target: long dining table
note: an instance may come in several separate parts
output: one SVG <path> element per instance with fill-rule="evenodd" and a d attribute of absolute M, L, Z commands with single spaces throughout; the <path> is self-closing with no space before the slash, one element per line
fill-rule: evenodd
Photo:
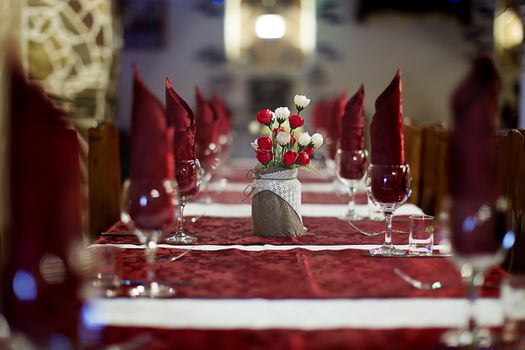
<path fill-rule="evenodd" d="M 233 160 L 221 170 L 220 180 L 207 185 L 186 209 L 185 216 L 195 221 L 187 220 L 185 228 L 200 239 L 194 245 L 157 244 L 156 280 L 173 284 L 177 294 L 170 298 L 91 298 L 88 303 L 87 323 L 100 331 L 100 341 L 107 345 L 134 342 L 145 349 L 442 349 L 440 339 L 445 331 L 467 325 L 470 308 L 459 273 L 449 257 L 442 255 L 423 257 L 371 257 L 368 250 L 381 244 L 384 236 L 368 236 L 361 234 L 347 222 L 336 218 L 345 212 L 348 198 L 343 191 L 335 191 L 335 179 L 323 168 L 319 175 L 301 173 L 303 222 L 308 231 L 302 237 L 273 238 L 254 236 L 251 231 L 251 200 L 246 194 L 250 181 L 248 170 L 253 164 L 253 160 Z M 118 268 L 123 279 L 139 280 L 144 278 L 144 248 L 124 224 L 116 223 L 93 244 L 93 248 L 110 245 L 118 248 Z M 482 326 L 499 328 L 504 320 L 497 287 L 487 284 L 482 290 L 483 297 L 476 301 L 475 310 Z M 414 204 L 405 204 L 395 213 L 393 243 L 406 250 L 408 241 L 408 215 L 423 212 Z M 394 273 L 395 267 L 424 282 L 440 281 L 444 287 L 436 290 L 419 290 L 407 283 Z M 384 228 L 384 222 L 366 219 L 354 222 L 355 226 L 367 232 L 381 232 Z M 366 195 L 357 194 L 357 212 L 367 216 L 368 210 Z M 182 259 L 173 262 L 161 261 L 190 249 Z M 440 245 L 440 230 L 436 234 L 436 251 L 446 248 Z"/>

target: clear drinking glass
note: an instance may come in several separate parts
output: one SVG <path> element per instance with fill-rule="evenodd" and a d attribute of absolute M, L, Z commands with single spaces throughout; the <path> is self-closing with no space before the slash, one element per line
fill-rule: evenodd
<path fill-rule="evenodd" d="M 175 233 L 170 234 L 163 240 L 167 243 L 178 243 L 191 244 L 197 242 L 198 238 L 195 236 L 190 234 L 184 230 L 184 210 L 185 206 L 198 192 L 200 188 L 202 180 L 202 169 L 199 160 L 182 160 L 176 162 L 176 179 L 178 186 L 178 195 L 180 207 L 180 214 L 177 221 L 177 228 Z"/>
<path fill-rule="evenodd" d="M 336 155 L 336 174 L 338 179 L 348 187 L 349 198 L 348 207 L 348 211 L 338 219 L 349 221 L 347 220 L 360 220 L 364 218 L 356 214 L 355 209 L 355 193 L 357 184 L 362 180 L 365 175 L 367 166 L 367 153 L 365 150 L 345 151 L 338 149 Z"/>
<path fill-rule="evenodd" d="M 144 285 L 138 286 L 130 290 L 129 295 L 135 297 L 165 297 L 174 295 L 176 291 L 172 288 L 161 284 L 155 281 L 155 271 L 154 266 L 156 258 L 157 241 L 161 235 L 161 228 L 165 225 L 172 223 L 174 219 L 175 208 L 178 203 L 175 186 L 172 180 L 127 180 L 124 186 L 121 220 L 130 226 L 141 242 L 145 247 L 146 273 Z"/>
<path fill-rule="evenodd" d="M 491 267 L 500 263 L 514 243 L 514 232 L 507 229 L 507 201 L 501 198 L 491 203 L 479 203 L 473 207 L 471 198 L 466 198 L 462 200 L 448 201 L 445 210 L 455 215 L 447 215 L 448 221 L 440 223 L 446 225 L 450 227 L 445 232 L 449 232 L 452 254 L 452 260 L 460 273 L 466 290 L 469 303 L 469 311 L 466 326 L 461 328 L 445 332 L 442 339 L 447 346 L 457 348 L 489 348 L 494 345 L 495 339 L 490 330 L 479 325 L 475 310 L 476 302 L 480 295 L 480 289 L 483 284 L 485 274 Z M 477 206 L 477 210 L 471 209 Z"/>
<path fill-rule="evenodd" d="M 385 217 L 385 239 L 383 245 L 378 248 L 372 249 L 368 252 L 374 256 L 394 256 L 407 254 L 405 251 L 397 249 L 392 243 L 392 217 L 395 211 L 403 204 L 407 201 L 411 193 L 411 179 L 409 165 L 375 165 L 373 164 L 369 166 L 366 177 L 366 188 L 367 194 L 375 206 L 381 209 Z"/>
<path fill-rule="evenodd" d="M 412 255 L 431 255 L 433 251 L 434 237 L 434 216 L 426 215 L 409 215 L 409 238 L 408 253 Z"/>

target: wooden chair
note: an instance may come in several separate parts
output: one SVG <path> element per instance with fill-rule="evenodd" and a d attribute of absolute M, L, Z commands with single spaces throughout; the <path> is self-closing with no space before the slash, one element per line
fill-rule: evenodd
<path fill-rule="evenodd" d="M 515 129 L 508 132 L 504 142 L 502 153 L 505 178 L 505 187 L 503 191 L 510 203 L 510 221 L 515 234 L 516 240 L 514 245 L 509 252 L 502 266 L 511 273 L 525 273 L 525 131 Z"/>
<path fill-rule="evenodd" d="M 418 204 L 420 199 L 421 183 L 422 161 L 423 131 L 423 126 L 420 124 L 414 123 L 404 124 L 404 136 L 405 158 L 410 167 L 410 171 L 412 178 L 412 193 L 408 203 Z"/>
<path fill-rule="evenodd" d="M 97 239 L 100 233 L 108 228 L 118 220 L 120 216 L 120 200 L 121 176 L 119 150 L 119 135 L 117 127 L 110 123 L 101 123 L 97 127 L 89 129 L 88 136 L 89 148 L 88 163 L 89 185 L 89 228 L 88 232 L 90 241 Z"/>
<path fill-rule="evenodd" d="M 425 126 L 422 132 L 422 151 L 419 205 L 425 213 L 432 215 L 437 215 L 441 202 L 448 191 L 447 184 L 448 147 L 449 130 L 440 125 Z"/>

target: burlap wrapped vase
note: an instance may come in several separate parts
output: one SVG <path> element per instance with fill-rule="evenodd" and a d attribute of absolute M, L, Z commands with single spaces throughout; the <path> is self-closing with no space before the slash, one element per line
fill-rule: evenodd
<path fill-rule="evenodd" d="M 304 229 L 301 214 L 301 184 L 297 177 L 298 173 L 298 169 L 288 169 L 269 173 L 258 176 L 253 184 L 252 199 L 252 226 L 253 234 L 260 236 L 271 237 L 281 237 L 300 236 L 304 234 Z"/>

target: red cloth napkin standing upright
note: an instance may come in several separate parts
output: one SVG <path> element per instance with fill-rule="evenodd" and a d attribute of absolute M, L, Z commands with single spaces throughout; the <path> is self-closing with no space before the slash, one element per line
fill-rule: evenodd
<path fill-rule="evenodd" d="M 134 65 L 132 118 L 131 133 L 131 180 L 130 195 L 131 205 L 129 209 L 130 215 L 137 228 L 148 230 L 157 230 L 163 225 L 172 221 L 174 213 L 171 195 L 165 191 L 165 181 L 175 179 L 175 164 L 173 154 L 173 127 L 168 126 L 168 120 L 165 114 L 165 109 L 155 96 L 149 91 L 140 78 L 137 69 Z M 158 196 L 154 199 L 146 201 L 147 205 L 143 204 L 141 198 L 148 197 L 153 189 L 157 190 Z"/>
<path fill-rule="evenodd" d="M 495 129 L 499 106 L 500 80 L 496 69 L 491 59 L 487 56 L 482 56 L 473 61 L 470 72 L 458 87 L 452 98 L 452 107 L 454 123 L 450 146 L 450 188 L 453 201 L 453 208 L 451 212 L 454 249 L 461 254 L 491 253 L 498 249 L 500 243 L 497 234 L 503 234 L 495 228 L 495 214 L 482 225 L 476 218 L 483 205 L 493 205 L 497 197 L 495 164 L 496 162 L 493 144 L 493 133 Z"/>
<path fill-rule="evenodd" d="M 371 148 L 371 163 L 375 165 L 405 165 L 403 122 L 402 99 L 402 87 L 400 70 L 398 70 L 393 80 L 376 100 L 375 105 L 376 110 L 370 126 Z"/>
<path fill-rule="evenodd" d="M 212 104 L 217 114 L 217 126 L 219 137 L 228 135 L 230 133 L 232 124 L 232 119 L 231 112 L 226 103 L 217 93 L 214 93 L 212 97 Z"/>
<path fill-rule="evenodd" d="M 40 88 L 26 81 L 20 69 L 13 66 L 9 68 L 10 111 L 9 116 L 10 123 L 8 156 L 9 182 L 9 224 L 3 260 L 4 264 L 1 287 L 1 311 L 12 328 L 23 332 L 39 343 L 37 347 L 48 348 L 51 334 L 60 335 L 74 344 L 76 337 L 82 300 L 80 295 L 81 279 L 71 260 L 74 255 L 72 248 L 81 243 L 79 150 L 76 131 L 69 129 L 63 118 L 66 114 L 52 105 Z"/>
<path fill-rule="evenodd" d="M 173 179 L 174 175 L 174 166 L 172 146 L 170 133 L 174 131 L 169 130 L 168 123 L 165 113 L 165 109 L 160 102 L 149 90 L 142 81 L 137 69 L 134 65 L 133 88 L 132 121 L 131 128 L 131 167 L 130 171 L 132 179 L 151 180 Z"/>
<path fill-rule="evenodd" d="M 196 105 L 197 105 L 195 118 L 196 120 L 196 140 L 198 147 L 199 157 L 210 144 L 217 144 L 219 135 L 217 127 L 218 116 L 213 106 L 197 87 L 196 90 Z"/>
<path fill-rule="evenodd" d="M 360 159 L 358 151 L 365 151 L 365 138 L 364 129 L 365 125 L 364 104 L 364 100 L 365 94 L 363 85 L 361 85 L 357 92 L 347 101 L 341 122 L 341 127 L 339 141 L 341 153 L 340 158 L 339 174 L 344 178 L 351 179 L 361 179 L 364 175 L 366 167 L 366 157 Z"/>
<path fill-rule="evenodd" d="M 342 92 L 342 93 L 333 99 L 329 104 L 329 110 L 327 130 L 327 136 L 328 158 L 331 159 L 335 159 L 335 155 L 339 144 L 339 140 L 341 129 L 341 121 L 344 111 L 346 103 L 346 92 Z"/>
<path fill-rule="evenodd" d="M 174 151 L 175 161 L 180 160 L 196 160 L 195 147 L 195 119 L 193 112 L 189 106 L 175 91 L 169 79 L 166 79 L 166 112 L 168 120 L 174 125 Z"/>

